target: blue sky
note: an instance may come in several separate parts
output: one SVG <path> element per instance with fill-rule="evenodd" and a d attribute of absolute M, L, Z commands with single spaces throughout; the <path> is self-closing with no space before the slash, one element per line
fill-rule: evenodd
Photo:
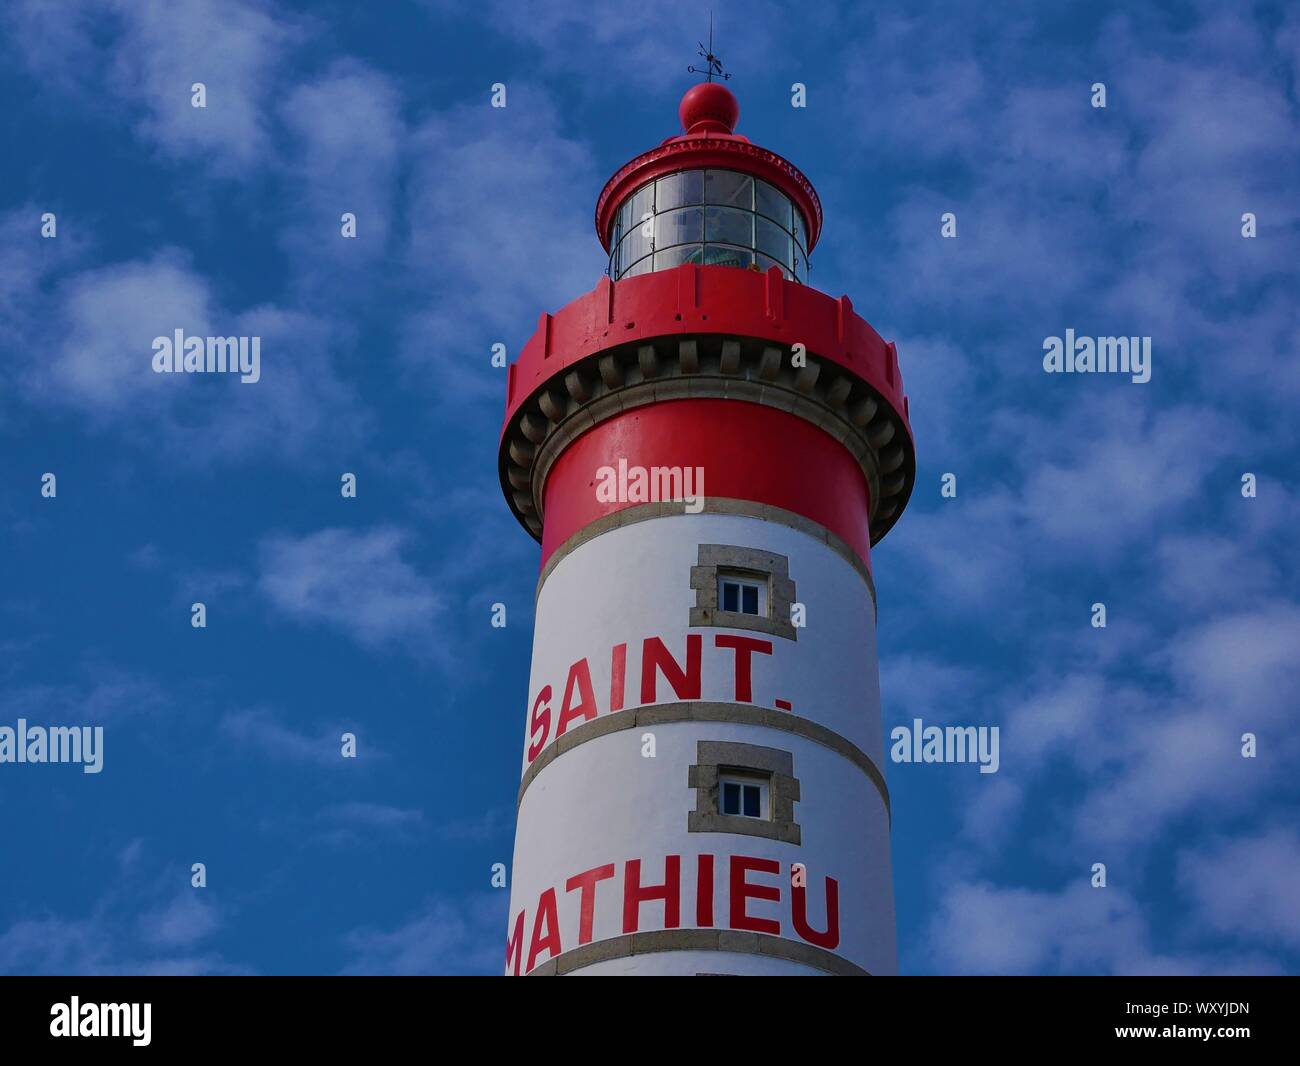
<path fill-rule="evenodd" d="M 488 877 L 510 854 L 538 553 L 501 501 L 494 460 L 505 382 L 488 358 L 497 341 L 515 355 L 538 317 L 593 287 L 605 264 L 590 221 L 601 183 L 625 160 L 672 134 L 702 21 L 699 5 L 481 4 L 9 3 L 0 30 L 0 723 L 104 724 L 105 770 L 0 765 L 0 972 L 500 972 L 507 900 Z M 741 104 L 740 132 L 794 160 L 819 187 L 827 217 L 811 283 L 853 304 L 899 350 L 918 444 L 918 482 L 908 513 L 875 553 L 885 722 L 999 724 L 1002 767 L 889 766 L 901 966 L 904 973 L 1296 972 L 1300 965 L 1298 493 L 1300 202 L 1300 17 L 1280 4 L 775 4 L 715 3 L 718 42 Z M 153 336 L 191 332 L 262 336 L 264 378 L 257 385 L 149 372 Z M 1153 337 L 1153 380 L 1042 373 L 1042 341 L 1067 330 Z M 342 731 L 357 733 L 359 759 L 338 758 Z M 339 238 L 340 212 L 357 214 L 358 240 Z M 339 496 L 341 472 L 358 474 L 358 498 Z M 942 212 L 958 215 L 957 240 L 939 237 Z M 206 863 L 208 888 L 189 888 L 191 863 Z M 508 107 L 489 108 L 491 83 L 508 85 Z M 958 498 L 939 498 L 943 473 L 958 474 Z M 1092 863 L 1107 863 L 1108 888 L 1089 887 Z M 1258 758 L 1240 757 L 1241 733 L 1258 735 Z M 189 626 L 193 601 L 207 604 L 208 628 Z M 495 601 L 509 605 L 505 630 L 488 625 Z M 789 106 L 794 81 L 808 85 L 808 107 Z M 194 81 L 207 85 L 208 108 L 189 106 Z M 58 498 L 40 497 L 44 472 L 57 473 Z M 58 237 L 39 237 L 45 211 L 57 214 Z M 1095 601 L 1107 604 L 1107 628 L 1088 624 Z M 1258 237 L 1241 238 L 1242 213 L 1257 215 Z M 1242 498 L 1242 473 L 1257 475 L 1258 496 Z M 1088 105 L 1100 80 L 1109 106 Z"/>

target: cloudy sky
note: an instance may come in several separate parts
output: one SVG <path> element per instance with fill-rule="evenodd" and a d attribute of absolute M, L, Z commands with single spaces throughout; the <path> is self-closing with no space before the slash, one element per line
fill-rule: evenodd
<path fill-rule="evenodd" d="M 500 972 L 506 901 L 489 868 L 510 858 L 538 553 L 501 501 L 494 462 L 505 380 L 488 362 L 495 342 L 516 354 L 538 317 L 593 287 L 605 265 L 590 219 L 605 177 L 673 132 L 702 20 L 699 4 L 453 3 L 95 2 L 6 4 L 0 40 L 0 723 L 104 724 L 105 770 L 0 765 L 0 972 Z M 1298 448 L 1300 441 L 1300 17 L 1280 4 L 789 4 L 715 1 L 715 24 L 748 137 L 793 159 L 819 187 L 827 218 L 810 281 L 853 304 L 899 350 L 919 449 L 918 483 L 907 514 L 875 554 L 885 721 L 1000 725 L 1002 767 L 889 766 L 901 966 L 904 973 L 1296 972 L 1300 967 Z M 175 330 L 262 337 L 261 382 L 152 374 L 151 341 Z M 1042 373 L 1042 342 L 1065 332 L 1152 337 L 1152 380 Z M 359 758 L 338 758 L 343 731 L 358 735 Z M 339 238 L 341 212 L 356 213 L 358 239 Z M 207 864 L 208 889 L 190 889 L 191 863 Z M 357 473 L 358 498 L 340 497 L 341 472 Z M 508 85 L 506 109 L 488 106 L 493 82 Z M 943 212 L 957 215 L 958 239 L 939 236 Z M 207 604 L 208 628 L 190 627 L 194 601 Z M 505 630 L 488 625 L 496 601 L 509 606 Z M 943 474 L 957 474 L 957 499 L 939 497 Z M 807 85 L 807 108 L 791 108 L 791 83 Z M 57 474 L 57 498 L 41 498 L 43 473 Z M 1244 732 L 1258 736 L 1258 757 L 1241 758 Z M 192 83 L 206 84 L 208 107 L 191 107 Z M 1106 84 L 1107 108 L 1089 106 L 1094 82 Z M 1089 886 L 1096 862 L 1106 863 L 1108 888 Z M 43 213 L 57 216 L 57 238 L 41 238 Z"/>

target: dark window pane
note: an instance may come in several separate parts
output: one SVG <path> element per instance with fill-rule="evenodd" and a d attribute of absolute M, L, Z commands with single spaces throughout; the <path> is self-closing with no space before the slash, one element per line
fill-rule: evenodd
<path fill-rule="evenodd" d="M 723 796 L 722 813 L 734 815 L 740 813 L 741 806 L 740 795 L 741 789 L 739 784 L 733 783 L 723 783 Z"/>
<path fill-rule="evenodd" d="M 632 277 L 652 271 L 652 256 L 646 255 L 636 262 L 629 266 L 624 268 L 621 276 L 625 278 Z"/>
<path fill-rule="evenodd" d="M 704 255 L 704 264 L 709 265 L 719 265 L 748 268 L 753 261 L 753 253 L 747 249 L 726 246 L 706 245 Z"/>
<path fill-rule="evenodd" d="M 703 209 L 699 207 L 688 207 L 655 216 L 655 248 L 665 248 L 679 244 L 703 242 L 704 236 L 704 218 Z"/>
<path fill-rule="evenodd" d="M 631 228 L 633 224 L 639 225 L 643 215 L 647 213 L 654 214 L 654 184 L 650 183 L 633 194 L 630 203 L 630 210 L 627 228 Z"/>
<path fill-rule="evenodd" d="M 792 276 L 791 270 L 788 266 L 784 266 L 766 255 L 758 254 L 756 257 L 759 268 L 764 273 L 770 268 L 774 266 L 780 268 L 782 273 L 786 280 L 790 280 Z"/>
<path fill-rule="evenodd" d="M 756 221 L 756 247 L 758 251 L 765 253 L 787 268 L 791 265 L 792 240 L 788 233 L 766 218 L 758 217 Z"/>
<path fill-rule="evenodd" d="M 643 234 L 641 225 L 637 225 L 623 235 L 620 247 L 620 256 L 621 270 L 649 253 L 652 249 L 651 240 L 647 234 Z"/>
<path fill-rule="evenodd" d="M 614 237 L 611 243 L 611 272 L 616 277 L 620 272 L 623 261 L 620 256 L 620 248 L 623 231 L 621 224 L 615 224 L 614 231 Z"/>
<path fill-rule="evenodd" d="M 753 202 L 753 179 L 749 176 L 730 171 L 710 170 L 706 172 L 705 187 L 705 203 L 718 204 L 752 210 Z"/>
<path fill-rule="evenodd" d="M 753 215 L 749 212 L 719 207 L 707 207 L 706 212 L 706 227 L 705 238 L 711 243 L 724 243 L 752 247 L 753 243 L 752 227 L 753 223 Z"/>
<path fill-rule="evenodd" d="M 788 231 L 791 227 L 792 206 L 785 195 L 769 184 L 757 179 L 755 185 L 756 210 L 775 221 Z"/>
<path fill-rule="evenodd" d="M 704 171 L 700 170 L 678 172 L 659 179 L 656 186 L 656 209 L 660 212 L 682 206 L 702 204 L 703 200 L 704 180 Z"/>
<path fill-rule="evenodd" d="M 658 271 L 675 267 L 687 262 L 698 263 L 702 261 L 703 249 L 701 245 L 678 245 L 662 251 L 657 251 L 654 256 L 654 270 Z"/>
<path fill-rule="evenodd" d="M 758 589 L 751 586 L 746 586 L 742 588 L 743 596 L 743 603 L 742 612 L 747 614 L 758 615 Z"/>
<path fill-rule="evenodd" d="M 796 209 L 793 214 L 795 223 L 793 233 L 800 247 L 807 249 L 807 233 L 803 217 L 800 211 Z"/>
<path fill-rule="evenodd" d="M 754 785 L 749 785 L 744 787 L 743 791 L 744 795 L 744 815 L 755 818 L 760 817 L 760 790 L 758 786 Z"/>
<path fill-rule="evenodd" d="M 739 586 L 732 582 L 727 582 L 723 584 L 723 600 L 722 609 L 725 611 L 735 612 L 739 610 L 738 598 Z"/>

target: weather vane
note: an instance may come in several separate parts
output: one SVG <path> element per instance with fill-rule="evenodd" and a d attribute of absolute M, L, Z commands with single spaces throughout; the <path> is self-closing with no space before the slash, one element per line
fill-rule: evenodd
<path fill-rule="evenodd" d="M 699 69 L 692 65 L 688 66 L 688 72 L 695 73 L 705 73 L 707 81 L 711 82 L 715 75 L 723 80 L 729 80 L 732 75 L 723 72 L 722 62 L 713 52 L 713 36 L 712 15 L 710 11 L 709 42 L 707 49 L 703 42 L 699 42 L 698 55 L 706 60 L 706 69 Z"/>

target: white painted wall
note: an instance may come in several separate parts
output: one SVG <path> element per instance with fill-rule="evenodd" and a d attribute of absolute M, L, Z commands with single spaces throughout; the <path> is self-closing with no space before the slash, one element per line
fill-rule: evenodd
<path fill-rule="evenodd" d="M 575 972 L 571 976 L 670 976 L 693 975 L 791 976 L 826 976 L 823 972 L 784 960 L 748 954 L 713 951 L 681 951 L 604 961 Z"/>
<path fill-rule="evenodd" d="M 597 697 L 603 708 L 609 692 L 610 650 L 615 643 L 628 642 L 627 707 L 638 702 L 640 643 L 647 636 L 660 636 L 679 661 L 684 661 L 687 631 L 704 634 L 703 700 L 729 700 L 734 697 L 733 652 L 713 647 L 714 626 L 688 630 L 689 611 L 696 601 L 689 577 L 701 543 L 735 544 L 787 555 L 798 599 L 807 606 L 807 625 L 793 642 L 775 637 L 773 656 L 755 656 L 754 703 L 771 708 L 776 697 L 791 701 L 793 713 L 817 721 L 853 741 L 881 767 L 884 759 L 874 615 L 866 582 L 850 564 L 824 544 L 789 527 L 748 518 L 705 513 L 643 521 L 596 537 L 566 556 L 549 575 L 538 598 L 531 674 L 524 725 L 537 693 L 547 683 L 554 689 L 553 714 L 556 720 L 570 664 L 587 656 Z M 661 680 L 659 703 L 676 700 Z M 746 630 L 724 630 L 750 636 L 762 636 Z M 527 766 L 527 742 L 521 757 Z"/>

